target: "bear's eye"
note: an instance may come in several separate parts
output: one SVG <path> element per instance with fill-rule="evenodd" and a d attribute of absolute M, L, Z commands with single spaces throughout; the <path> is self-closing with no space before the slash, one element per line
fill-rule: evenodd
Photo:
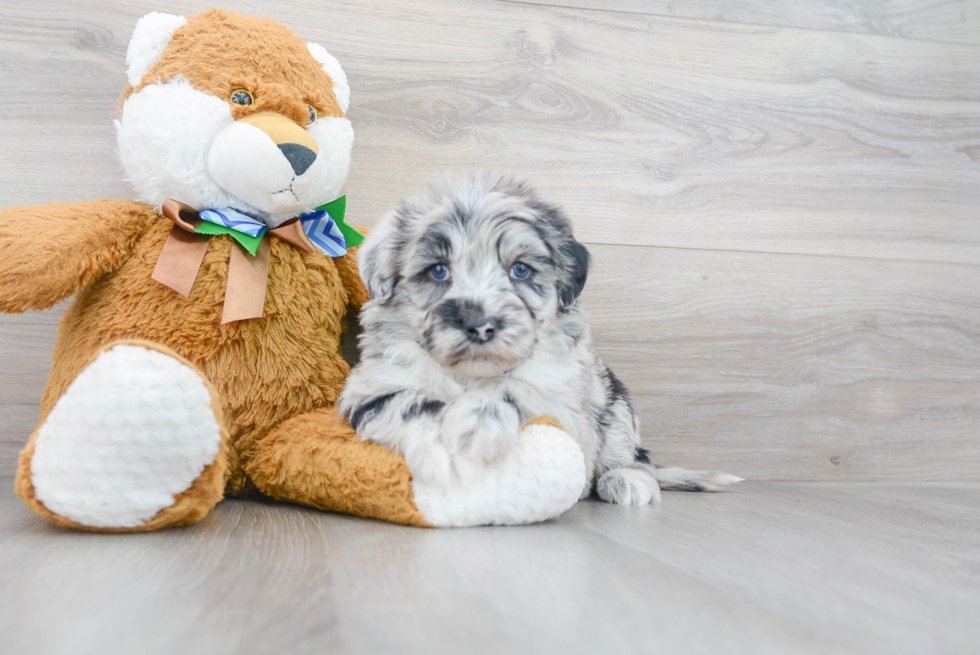
<path fill-rule="evenodd" d="M 318 114 L 316 110 L 313 106 L 309 105 L 308 106 L 309 124 L 315 123 L 318 119 Z"/>
<path fill-rule="evenodd" d="M 254 98 L 251 93 L 243 89 L 239 89 L 232 92 L 230 99 L 232 103 L 245 106 L 250 105 L 254 102 Z"/>

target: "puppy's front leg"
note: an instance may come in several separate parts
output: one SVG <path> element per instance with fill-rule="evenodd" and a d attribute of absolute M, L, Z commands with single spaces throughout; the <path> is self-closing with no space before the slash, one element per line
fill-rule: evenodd
<path fill-rule="evenodd" d="M 521 425 L 521 413 L 516 403 L 508 393 L 497 390 L 468 390 L 445 407 L 441 417 L 439 438 L 449 454 L 456 476 L 463 481 L 469 480 L 477 475 L 484 462 L 495 460 L 510 450 L 516 442 Z"/>
<path fill-rule="evenodd" d="M 340 415 L 347 419 L 362 439 L 390 447 L 403 457 L 415 477 L 437 483 L 447 483 L 455 477 L 448 451 L 439 439 L 440 415 L 444 406 L 443 402 L 420 390 L 404 389 L 386 390 L 371 383 L 371 379 L 363 375 L 352 375 L 339 401 Z"/>

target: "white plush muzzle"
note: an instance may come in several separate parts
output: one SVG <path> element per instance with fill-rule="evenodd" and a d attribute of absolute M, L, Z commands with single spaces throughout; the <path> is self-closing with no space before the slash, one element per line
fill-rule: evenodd
<path fill-rule="evenodd" d="M 312 164 L 299 170 L 287 158 L 276 143 L 261 129 L 243 122 L 233 122 L 222 129 L 211 143 L 207 159 L 207 172 L 222 189 L 253 207 L 271 216 L 284 216 L 284 220 L 339 196 L 341 187 L 349 171 L 353 132 L 349 121 L 345 118 L 324 117 L 308 128 L 308 132 L 319 144 L 319 152 Z M 282 220 L 272 220 L 269 225 L 274 226 Z"/>
<path fill-rule="evenodd" d="M 256 216 L 272 227 L 338 197 L 349 170 L 354 134 L 347 118 L 323 117 L 307 129 L 320 148 L 316 160 L 299 175 L 274 141 L 259 128 L 234 121 L 227 101 L 194 89 L 185 79 L 178 77 L 166 82 L 147 85 L 126 100 L 120 119 L 116 121 L 119 153 L 128 177 L 144 202 L 159 207 L 168 199 L 174 199 L 199 209 L 229 207 Z"/>

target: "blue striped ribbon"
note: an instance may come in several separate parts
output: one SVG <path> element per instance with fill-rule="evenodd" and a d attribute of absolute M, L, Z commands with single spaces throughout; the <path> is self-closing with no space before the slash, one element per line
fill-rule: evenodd
<path fill-rule="evenodd" d="M 340 257 L 346 255 L 347 249 L 345 238 L 333 218 L 323 209 L 300 217 L 305 232 L 311 241 L 326 254 L 331 257 Z"/>
<path fill-rule="evenodd" d="M 221 225 L 253 237 L 259 237 L 263 235 L 267 228 L 265 224 L 254 218 L 229 207 L 217 209 L 208 209 L 202 210 L 199 214 L 200 218 L 214 224 Z"/>
<path fill-rule="evenodd" d="M 347 250 L 345 238 L 333 218 L 323 209 L 299 217 L 305 232 L 313 244 L 326 255 L 332 257 L 346 256 Z M 226 207 L 226 208 L 202 210 L 199 214 L 200 218 L 213 224 L 220 225 L 253 237 L 262 237 L 268 228 L 262 222 L 237 210 Z"/>

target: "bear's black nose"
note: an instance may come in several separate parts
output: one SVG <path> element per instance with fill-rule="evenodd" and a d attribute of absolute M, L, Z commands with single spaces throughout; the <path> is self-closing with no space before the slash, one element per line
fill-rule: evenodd
<path fill-rule="evenodd" d="M 295 143 L 286 143 L 277 145 L 288 161 L 297 176 L 302 175 L 313 163 L 317 156 L 313 151 L 306 147 Z"/>

